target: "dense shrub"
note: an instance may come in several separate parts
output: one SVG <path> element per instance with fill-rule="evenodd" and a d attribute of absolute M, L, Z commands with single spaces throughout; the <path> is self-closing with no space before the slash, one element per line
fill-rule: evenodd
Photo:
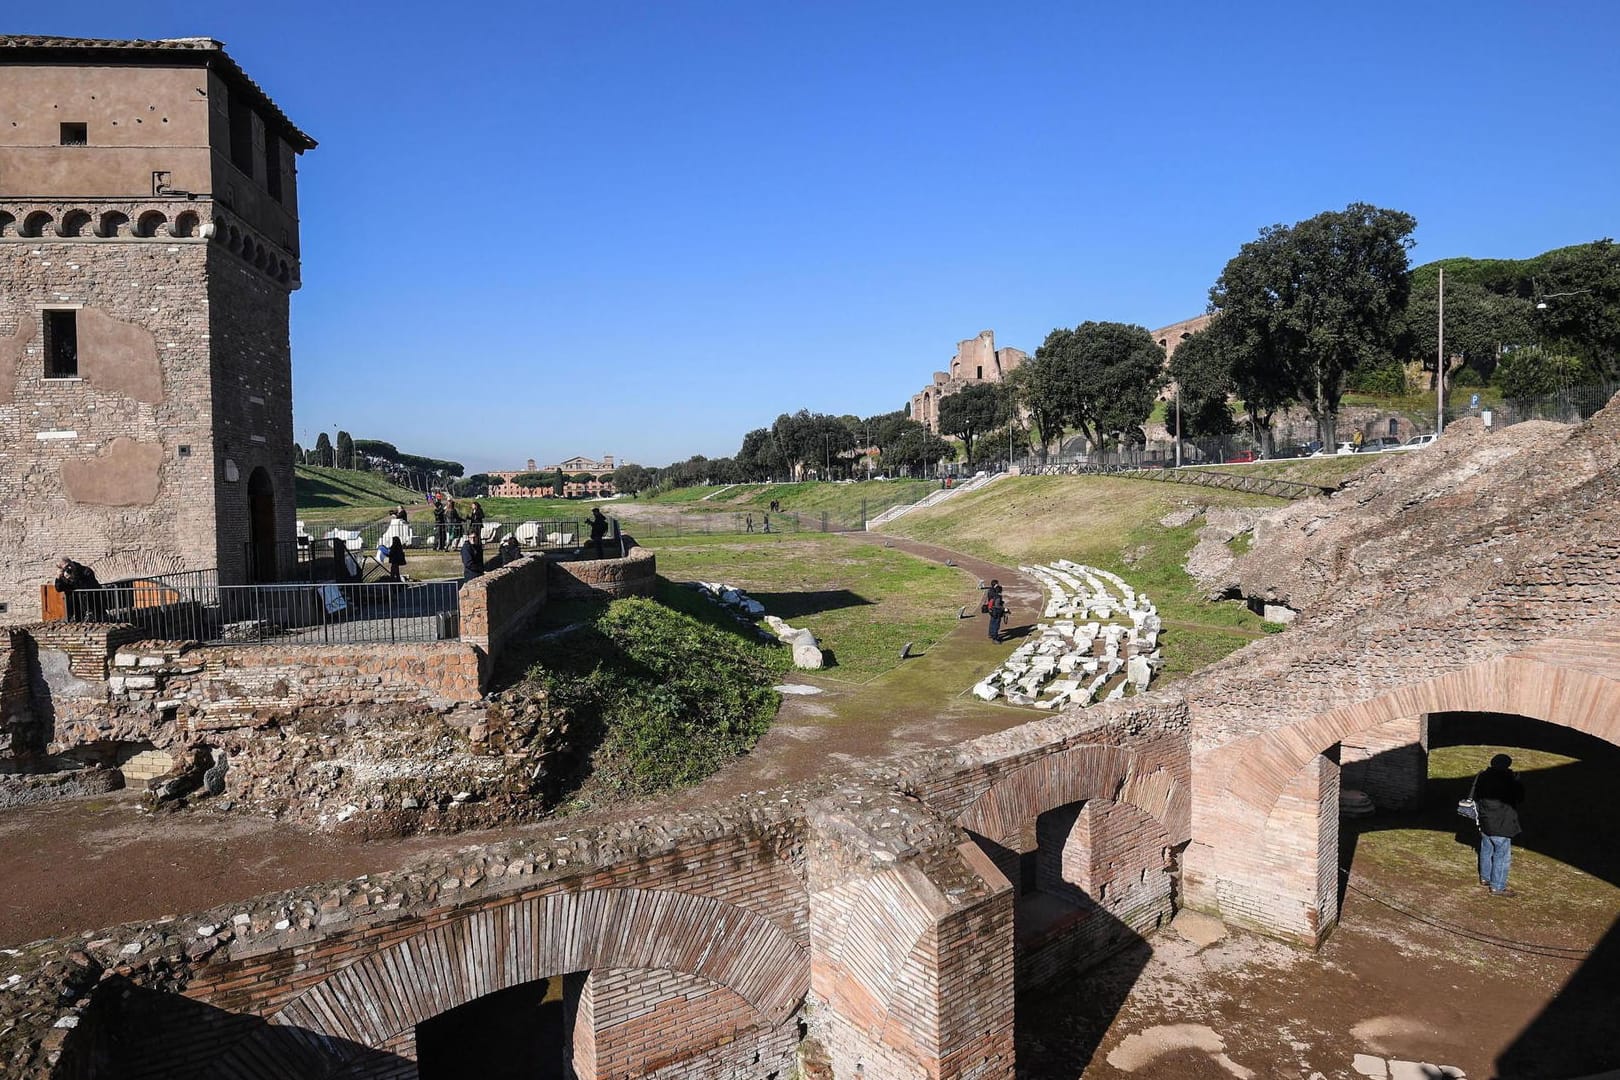
<path fill-rule="evenodd" d="M 1357 368 L 1348 375 L 1346 382 L 1347 389 L 1364 393 L 1397 396 L 1407 392 L 1407 377 L 1404 367 L 1397 362 L 1387 361 L 1379 364 L 1370 364 Z"/>
<path fill-rule="evenodd" d="M 612 602 L 591 626 L 558 638 L 555 649 L 530 675 L 546 685 L 552 705 L 568 714 L 578 738 L 596 743 L 589 760 L 589 789 L 598 797 L 640 797 L 701 781 L 730 759 L 749 750 L 769 726 L 780 700 L 772 685 L 790 661 L 784 650 L 758 644 L 647 599 L 632 598 Z"/>

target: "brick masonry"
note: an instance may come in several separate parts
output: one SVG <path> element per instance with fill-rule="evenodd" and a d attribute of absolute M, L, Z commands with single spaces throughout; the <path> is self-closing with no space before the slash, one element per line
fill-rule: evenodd
<path fill-rule="evenodd" d="M 555 599 L 618 599 L 631 596 L 652 596 L 656 588 L 656 559 L 654 553 L 646 548 L 633 547 L 623 559 L 564 561 L 549 561 L 549 593 Z"/>

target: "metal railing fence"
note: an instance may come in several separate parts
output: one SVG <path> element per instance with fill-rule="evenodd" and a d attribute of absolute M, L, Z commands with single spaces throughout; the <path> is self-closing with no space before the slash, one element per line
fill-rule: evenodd
<path fill-rule="evenodd" d="M 133 624 L 154 640 L 196 641 L 201 644 L 376 644 L 452 640 L 459 637 L 459 583 L 450 581 L 355 584 L 190 585 L 177 587 L 144 578 L 137 581 L 74 591 L 68 601 L 68 617 L 75 621 Z"/>

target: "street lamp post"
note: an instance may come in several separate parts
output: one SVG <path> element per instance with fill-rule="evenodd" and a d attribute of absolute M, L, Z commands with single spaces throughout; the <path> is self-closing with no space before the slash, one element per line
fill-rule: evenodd
<path fill-rule="evenodd" d="M 1446 369 L 1444 341 L 1444 270 L 1440 267 L 1438 280 L 1437 373 L 1436 383 L 1437 389 L 1437 435 L 1444 432 L 1444 388 Z"/>

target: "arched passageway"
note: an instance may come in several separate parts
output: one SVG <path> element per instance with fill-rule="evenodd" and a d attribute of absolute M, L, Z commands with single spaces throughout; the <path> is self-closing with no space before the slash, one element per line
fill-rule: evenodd
<path fill-rule="evenodd" d="M 1213 912 L 1230 922 L 1309 944 L 1317 944 L 1330 932 L 1338 911 L 1338 805 L 1343 757 L 1390 755 L 1399 747 L 1418 743 L 1427 719 L 1432 714 L 1493 712 L 1525 716 L 1620 745 L 1620 634 L 1596 635 L 1580 640 L 1549 641 L 1536 646 L 1196 753 L 1193 762 L 1193 841 L 1187 852 L 1186 898 L 1190 906 Z"/>
<path fill-rule="evenodd" d="M 273 483 L 266 469 L 257 466 L 250 475 L 248 484 L 249 536 L 248 546 L 251 580 L 260 583 L 277 581 L 276 502 Z"/>

